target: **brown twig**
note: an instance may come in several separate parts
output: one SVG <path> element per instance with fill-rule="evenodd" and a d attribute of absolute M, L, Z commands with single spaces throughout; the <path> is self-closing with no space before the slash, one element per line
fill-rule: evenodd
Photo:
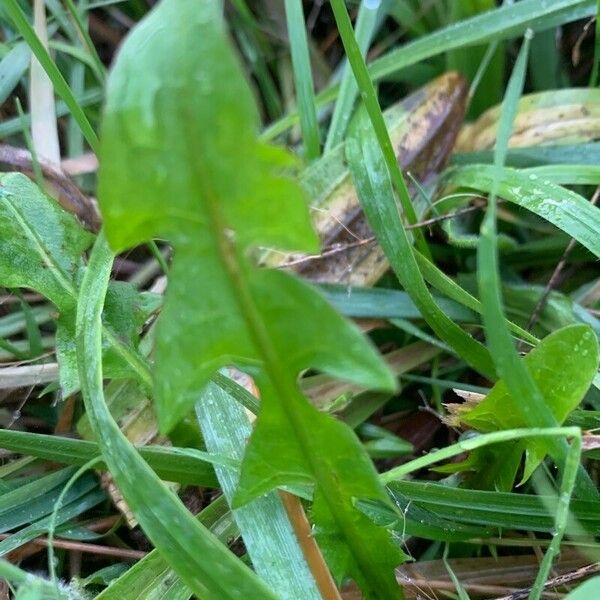
<path fill-rule="evenodd" d="M 571 253 L 577 242 L 575 239 L 571 239 L 554 271 L 551 276 L 542 294 L 535 307 L 526 327 L 528 331 L 534 326 L 544 308 L 550 294 L 556 285 L 564 268 Z M 590 202 L 593 206 L 596 204 L 600 195 L 600 186 L 595 191 Z"/>
<path fill-rule="evenodd" d="M 594 563 L 578 569 L 574 571 L 560 575 L 548 580 L 545 584 L 544 589 L 561 586 L 577 580 L 600 571 L 600 563 Z M 523 588 L 508 595 L 497 598 L 494 600 L 521 600 L 527 598 L 531 592 L 531 588 Z"/>
<path fill-rule="evenodd" d="M 38 159 L 44 178 L 48 184 L 53 189 L 57 199 L 64 208 L 79 218 L 91 231 L 97 231 L 100 227 L 100 218 L 98 210 L 94 202 L 82 192 L 68 176 L 54 165 Z M 33 176 L 33 165 L 31 155 L 29 151 L 6 144 L 0 144 L 0 170 L 8 169 L 19 171 L 31 177 Z"/>
<path fill-rule="evenodd" d="M 57 548 L 61 548 L 69 550 L 73 550 L 84 553 L 108 556 L 129 560 L 138 560 L 146 556 L 146 552 L 131 549 L 112 547 L 55 538 L 52 542 L 53 546 Z M 26 546 L 31 545 L 41 547 L 48 547 L 48 539 L 44 537 L 42 538 L 36 538 L 27 543 Z M 2 533 L 0 539 L 5 539 L 14 534 Z"/>
<path fill-rule="evenodd" d="M 372 236 L 367 238 L 344 244 L 335 244 L 325 249 L 319 254 L 305 256 L 283 263 L 277 268 L 286 268 L 298 266 L 314 260 L 320 260 L 354 248 L 371 244 L 377 240 Z M 409 225 L 405 225 L 405 229 L 415 229 L 430 226 L 440 222 L 454 218 L 458 216 L 478 210 L 483 206 L 480 204 L 476 204 L 447 214 L 438 216 Z"/>

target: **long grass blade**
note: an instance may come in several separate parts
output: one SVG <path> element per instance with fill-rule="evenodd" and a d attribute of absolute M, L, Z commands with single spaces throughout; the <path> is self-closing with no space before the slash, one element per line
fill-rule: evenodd
<path fill-rule="evenodd" d="M 83 21 L 80 11 L 73 1 L 74 0 L 64 0 L 68 10 L 75 23 L 79 35 L 87 52 L 90 56 L 92 69 L 96 77 L 100 83 L 104 83 L 106 76 L 106 70 L 98 54 L 95 46 Z"/>
<path fill-rule="evenodd" d="M 62 98 L 71 113 L 78 123 L 88 143 L 93 151 L 97 154 L 98 148 L 98 138 L 90 123 L 63 76 L 45 48 L 43 44 L 29 23 L 25 15 L 16 0 L 4 0 L 3 6 L 13 21 L 18 31 L 20 32 L 51 81 L 57 94 Z"/>
<path fill-rule="evenodd" d="M 570 505 L 580 466 L 582 446 L 582 439 L 581 432 L 577 435 L 573 436 L 563 468 L 563 474 L 557 497 L 557 503 L 554 521 L 555 527 L 552 533 L 552 540 L 545 554 L 529 596 L 529 600 L 539 600 L 544 592 L 546 582 L 550 574 L 554 560 L 560 552 L 561 543 L 567 528 L 570 510 Z"/>
<path fill-rule="evenodd" d="M 491 379 L 495 379 L 495 371 L 492 360 L 484 346 L 475 340 L 445 314 L 435 302 L 420 272 L 408 235 L 401 222 L 387 169 L 378 144 L 374 137 L 366 116 L 362 115 L 362 122 L 357 122 L 356 131 L 348 139 L 346 143 L 348 160 L 363 209 L 372 228 L 404 290 L 409 294 L 423 317 L 439 338 L 452 348 L 473 367 Z"/>
<path fill-rule="evenodd" d="M 479 435 L 462 440 L 450 446 L 430 452 L 425 455 L 393 468 L 381 474 L 379 479 L 385 484 L 402 479 L 414 472 L 442 461 L 448 460 L 465 452 L 469 452 L 490 445 L 506 442 L 513 442 L 520 439 L 534 438 L 547 439 L 567 438 L 580 436 L 581 430 L 576 427 L 554 427 L 550 428 L 535 428 L 506 430 Z"/>
<path fill-rule="evenodd" d="M 478 255 L 478 279 L 480 296 L 482 301 L 482 315 L 489 347 L 499 374 L 503 378 L 508 377 L 507 384 L 514 398 L 529 398 L 531 405 L 523 402 L 523 410 L 529 417 L 525 420 L 532 423 L 535 419 L 531 413 L 537 413 L 538 422 L 550 427 L 556 424 L 532 378 L 518 356 L 507 328 L 504 325 L 504 315 L 502 306 L 498 262 L 496 219 L 496 183 L 489 199 L 485 218 L 481 226 L 480 245 Z M 502 168 L 517 106 L 522 90 L 527 62 L 527 56 L 531 35 L 525 39 L 508 86 L 504 103 L 495 153 L 495 170 Z"/>
<path fill-rule="evenodd" d="M 320 136 L 314 97 L 314 88 L 303 7 L 301 0 L 285 0 L 285 8 L 288 32 L 291 50 L 297 103 L 300 116 L 301 127 L 306 156 L 309 161 L 319 157 L 320 151 Z"/>
<path fill-rule="evenodd" d="M 280 598 L 292 600 L 302 598 L 319 600 L 321 596 L 294 532 L 283 503 L 276 490 L 234 510 L 234 515 L 253 565 L 257 572 Z M 252 429 L 245 410 L 226 392 L 211 381 L 196 405 L 196 415 L 208 450 L 235 458 L 241 461 L 247 440 L 250 436 Z M 232 503 L 240 474 L 221 467 L 216 467 L 217 476 L 228 502 Z"/>
<path fill-rule="evenodd" d="M 113 260 L 113 256 L 101 232 L 91 254 L 90 262 L 81 286 L 77 314 L 76 332 L 82 392 L 87 413 L 106 462 L 116 483 L 127 500 L 129 506 L 146 533 L 170 564 L 192 591 L 201 597 L 218 599 L 275 598 L 261 580 L 230 552 L 204 527 L 194 518 L 137 453 L 115 423 L 105 405 L 103 389 L 101 355 L 101 314 Z M 146 501 L 149 493 L 153 502 Z"/>
<path fill-rule="evenodd" d="M 354 74 L 345 60 L 339 91 L 333 112 L 323 152 L 326 153 L 342 142 L 349 123 L 354 105 L 358 92 Z M 360 6 L 355 26 L 355 36 L 362 55 L 366 55 L 372 37 L 382 12 L 382 5 L 372 7 L 370 2 L 363 0 Z"/>
<path fill-rule="evenodd" d="M 359 46 L 356 40 L 345 4 L 342 0 L 332 0 L 331 4 L 347 57 L 362 97 L 386 164 L 388 172 L 394 187 L 399 196 L 405 217 L 409 224 L 415 224 L 418 219 L 404 178 L 398 164 L 373 83 L 368 71 Z M 414 233 L 415 245 L 425 256 L 430 257 L 429 250 L 423 234 L 418 228 Z"/>
<path fill-rule="evenodd" d="M 54 93 L 51 81 L 36 57 L 32 56 L 31 60 L 30 75 L 29 103 L 31 114 L 31 132 L 35 154 L 57 166 L 60 162 L 60 153 L 57 124 L 55 116 L 55 108 Z M 46 24 L 45 0 L 34 0 L 34 30 L 45 51 L 47 52 L 48 42 L 48 36 Z"/>
<path fill-rule="evenodd" d="M 162 480 L 205 487 L 217 487 L 218 483 L 211 464 L 215 463 L 233 468 L 237 467 L 237 463 L 228 460 L 224 457 L 195 450 L 166 446 L 146 446 L 139 448 L 139 453 Z M 43 434 L 15 431 L 5 429 L 0 431 L 0 446 L 8 450 L 58 463 L 81 466 L 93 458 L 101 456 L 101 451 L 95 442 Z M 100 463 L 98 469 L 106 469 L 105 463 Z"/>

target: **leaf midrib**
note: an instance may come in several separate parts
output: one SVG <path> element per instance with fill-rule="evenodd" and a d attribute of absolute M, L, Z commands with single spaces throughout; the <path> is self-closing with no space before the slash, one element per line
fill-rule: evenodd
<path fill-rule="evenodd" d="M 299 412 L 293 400 L 299 393 L 294 387 L 294 382 L 287 376 L 285 368 L 278 359 L 276 350 L 271 342 L 268 330 L 253 299 L 239 262 L 234 243 L 225 233 L 229 228 L 214 190 L 204 183 L 210 180 L 203 166 L 203 160 L 198 160 L 195 165 L 197 181 L 207 209 L 207 218 L 215 238 L 216 253 L 226 275 L 248 332 L 258 351 L 263 357 L 266 372 L 281 401 L 281 406 L 296 435 L 296 439 L 303 455 L 310 466 L 313 475 L 323 494 L 326 504 L 352 552 L 358 568 L 363 572 L 367 581 L 380 580 L 383 575 L 379 570 L 373 569 L 372 558 L 362 539 L 356 533 L 356 525 L 348 514 L 346 509 L 338 510 L 339 504 L 330 500 L 332 496 L 339 497 L 334 477 L 323 465 L 322 458 L 314 453 L 314 442 L 306 432 Z"/>

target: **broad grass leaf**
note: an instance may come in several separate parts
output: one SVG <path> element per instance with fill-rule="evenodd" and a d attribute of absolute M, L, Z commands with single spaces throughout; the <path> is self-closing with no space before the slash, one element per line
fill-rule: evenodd
<path fill-rule="evenodd" d="M 316 480 L 318 493 L 322 492 L 344 543 L 349 545 L 360 569 L 352 575 L 383 597 L 392 598 L 400 594 L 391 569 L 403 556 L 384 531 L 357 518 L 352 502 L 355 480 L 361 481 L 367 497 L 385 494 L 371 463 L 352 431 L 312 408 L 298 390 L 296 378 L 306 368 L 316 368 L 369 387 L 394 390 L 393 375 L 359 330 L 339 316 L 316 291 L 283 272 L 256 269 L 249 254 L 258 246 L 313 252 L 319 247 L 300 185 L 283 173 L 293 162 L 285 151 L 258 142 L 259 119 L 254 99 L 224 30 L 221 3 L 163 0 L 126 40 L 110 77 L 103 129 L 99 194 L 109 243 L 118 251 L 157 236 L 171 240 L 175 251 L 164 308 L 157 330 L 155 383 L 158 418 L 163 431 L 169 430 L 197 401 L 200 391 L 219 367 L 234 364 L 253 373 L 260 385 L 263 406 L 242 467 L 238 503 L 285 481 L 291 483 Z M 374 555 L 373 548 L 386 556 L 385 567 Z M 335 452 L 344 447 L 343 461 Z"/>
<path fill-rule="evenodd" d="M 598 341 L 591 328 L 585 325 L 572 325 L 552 333 L 542 340 L 538 346 L 529 352 L 523 360 L 534 381 L 558 424 L 562 424 L 570 413 L 578 406 L 590 386 L 598 367 L 599 355 Z M 490 432 L 527 426 L 517 405 L 527 400 L 522 398 L 513 398 L 508 392 L 505 382 L 501 380 L 492 389 L 485 399 L 475 406 L 460 412 L 460 422 L 481 432 Z M 526 462 L 523 482 L 527 479 L 544 458 L 548 451 L 548 443 L 540 440 L 528 440 L 517 445 L 521 450 L 512 460 L 520 461 L 522 451 L 526 451 Z M 503 462 L 511 462 L 504 455 Z M 502 485 L 501 489 L 506 489 L 506 485 Z"/>
<path fill-rule="evenodd" d="M 321 596 L 293 528 L 281 497 L 276 490 L 267 494 L 234 511 L 234 516 L 253 567 L 281 600 L 301 598 L 308 600 L 321 600 Z M 206 387 L 200 400 L 196 403 L 195 410 L 205 443 L 208 451 L 220 453 L 241 461 L 246 447 L 246 443 L 252 432 L 252 427 L 245 409 L 232 395 L 211 381 Z M 231 504 L 239 479 L 239 470 L 215 467 L 223 493 Z"/>

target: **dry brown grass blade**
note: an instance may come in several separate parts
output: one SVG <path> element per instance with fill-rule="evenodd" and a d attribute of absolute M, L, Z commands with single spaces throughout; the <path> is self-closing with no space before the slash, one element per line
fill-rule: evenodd
<path fill-rule="evenodd" d="M 29 102 L 31 117 L 31 128 L 33 144 L 37 156 L 60 168 L 60 151 L 58 134 L 54 93 L 53 86 L 40 63 L 32 56 L 31 62 L 30 79 Z M 47 49 L 48 41 L 45 6 L 44 0 L 34 0 L 34 28 L 39 38 Z"/>

